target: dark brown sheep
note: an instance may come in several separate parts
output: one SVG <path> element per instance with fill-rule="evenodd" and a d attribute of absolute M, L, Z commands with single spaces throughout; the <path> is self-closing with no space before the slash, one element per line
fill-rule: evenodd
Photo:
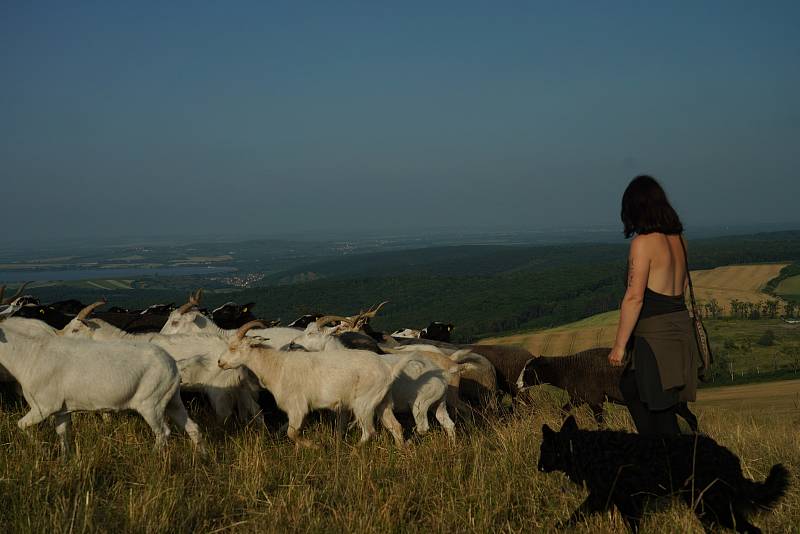
<path fill-rule="evenodd" d="M 520 389 L 541 384 L 547 384 L 566 390 L 571 399 L 564 407 L 564 411 L 569 411 L 571 407 L 586 404 L 590 406 L 598 423 L 603 422 L 603 404 L 605 400 L 619 404 L 625 404 L 619 386 L 623 368 L 611 366 L 608 361 L 609 348 L 596 348 L 565 356 L 533 358 L 527 362 L 516 386 Z M 698 424 L 696 416 L 690 411 L 687 403 L 679 403 L 677 413 L 685 419 L 693 431 L 697 432 Z"/>
<path fill-rule="evenodd" d="M 519 390 L 517 386 L 517 381 L 527 362 L 531 360 L 533 356 L 530 352 L 523 348 L 511 345 L 468 345 L 464 348 L 468 348 L 477 354 L 484 356 L 495 367 L 497 378 L 497 387 L 515 398 Z"/>

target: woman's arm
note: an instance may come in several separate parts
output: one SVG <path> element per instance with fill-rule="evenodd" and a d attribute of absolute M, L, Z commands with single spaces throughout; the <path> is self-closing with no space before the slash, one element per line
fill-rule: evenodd
<path fill-rule="evenodd" d="M 638 236 L 631 243 L 628 265 L 628 278 L 626 292 L 621 305 L 620 319 L 617 331 L 615 344 L 609 356 L 609 362 L 613 365 L 621 365 L 628 341 L 634 329 L 640 313 L 649 275 L 650 259 L 645 250 L 644 241 Z"/>

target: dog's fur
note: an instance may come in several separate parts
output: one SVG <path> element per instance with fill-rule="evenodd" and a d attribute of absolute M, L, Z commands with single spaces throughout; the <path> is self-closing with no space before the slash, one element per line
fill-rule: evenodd
<path fill-rule="evenodd" d="M 568 521 L 572 523 L 592 514 L 604 511 L 614 504 L 633 531 L 637 532 L 648 497 L 678 496 L 693 509 L 706 529 L 716 525 L 733 528 L 740 532 L 760 533 L 760 529 L 748 522 L 748 516 L 756 511 L 770 510 L 785 493 L 789 485 L 789 471 L 781 464 L 774 465 L 763 484 L 743 477 L 739 457 L 706 435 L 691 435 L 651 437 L 617 431 L 591 431 L 579 429 L 574 418 L 569 417 L 558 433 L 544 424 L 542 442 L 538 467 L 543 472 L 562 471 L 575 483 L 585 483 L 590 494 Z"/>

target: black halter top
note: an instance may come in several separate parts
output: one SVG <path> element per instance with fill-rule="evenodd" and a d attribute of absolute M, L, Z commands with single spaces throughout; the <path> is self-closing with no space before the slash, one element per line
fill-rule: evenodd
<path fill-rule="evenodd" d="M 675 296 L 667 295 L 656 292 L 647 287 L 644 295 L 642 307 L 639 315 L 639 319 L 643 319 L 649 317 L 686 310 L 685 298 L 683 294 Z"/>

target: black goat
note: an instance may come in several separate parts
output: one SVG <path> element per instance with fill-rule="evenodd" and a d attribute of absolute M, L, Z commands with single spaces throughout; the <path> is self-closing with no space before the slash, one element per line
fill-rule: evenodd
<path fill-rule="evenodd" d="M 432 322 L 425 328 L 420 331 L 420 339 L 424 339 L 440 341 L 449 343 L 451 340 L 451 333 L 454 327 L 453 324 L 435 321 Z"/>
<path fill-rule="evenodd" d="M 211 317 L 215 324 L 223 329 L 236 329 L 247 323 L 256 319 L 255 315 L 251 312 L 256 304 L 252 302 L 242 305 L 237 304 L 233 302 L 228 302 L 217 308 L 211 312 Z"/>

